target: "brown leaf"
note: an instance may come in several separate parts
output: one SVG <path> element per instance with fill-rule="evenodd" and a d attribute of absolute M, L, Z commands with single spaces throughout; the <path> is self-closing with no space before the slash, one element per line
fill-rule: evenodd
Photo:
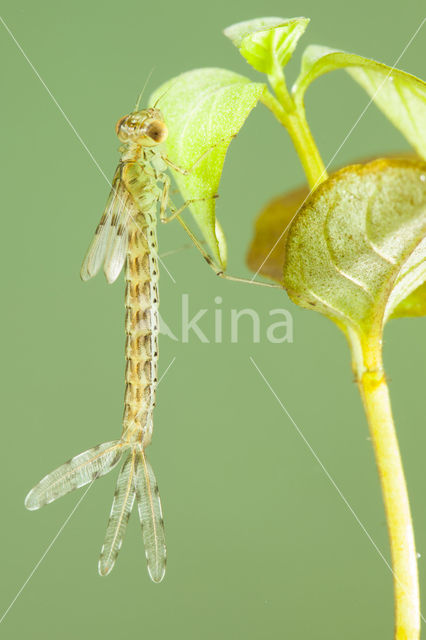
<path fill-rule="evenodd" d="M 282 277 L 285 254 L 285 247 L 289 227 L 296 214 L 309 195 L 309 190 L 307 186 L 303 186 L 275 198 L 268 203 L 261 211 L 255 223 L 254 235 L 250 244 L 246 259 L 248 267 L 255 273 L 267 278 L 282 283 Z M 401 153 L 385 154 L 385 157 L 398 159 L 403 158 L 416 159 L 417 155 L 411 152 Z M 376 158 L 369 157 L 353 164 L 366 164 Z"/>
<path fill-rule="evenodd" d="M 254 235 L 247 256 L 247 264 L 252 271 L 278 282 L 282 281 L 285 247 L 288 229 L 293 218 L 301 205 L 309 194 L 309 188 L 305 186 L 275 198 L 267 204 L 256 220 Z"/>

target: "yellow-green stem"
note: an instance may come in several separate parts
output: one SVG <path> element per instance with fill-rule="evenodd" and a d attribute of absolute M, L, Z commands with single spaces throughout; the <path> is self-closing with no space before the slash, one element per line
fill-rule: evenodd
<path fill-rule="evenodd" d="M 306 119 L 304 111 L 298 110 L 289 115 L 287 119 L 287 129 L 298 154 L 309 183 L 309 187 L 313 190 L 322 182 L 326 180 L 328 176 L 317 147 L 312 135 Z"/>
<path fill-rule="evenodd" d="M 296 106 L 288 91 L 281 69 L 278 69 L 274 75 L 269 76 L 270 83 L 276 93 L 276 97 L 266 90 L 261 98 L 261 100 L 274 114 L 280 122 L 288 131 L 305 172 L 311 190 L 313 190 L 322 182 L 327 179 L 328 176 L 305 116 L 303 105 Z"/>
<path fill-rule="evenodd" d="M 407 489 L 392 415 L 390 399 L 382 361 L 381 339 L 377 338 L 371 339 L 350 335 L 349 339 L 351 344 L 354 370 L 367 417 L 383 494 L 391 550 L 395 601 L 395 640 L 418 640 L 420 636 L 420 608 L 416 550 Z"/>

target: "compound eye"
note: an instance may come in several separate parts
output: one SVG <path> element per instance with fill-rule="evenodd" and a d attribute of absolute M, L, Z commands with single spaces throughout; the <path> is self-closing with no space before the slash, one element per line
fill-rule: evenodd
<path fill-rule="evenodd" d="M 116 134 L 119 135 L 120 131 L 121 128 L 125 121 L 127 117 L 128 116 L 123 116 L 125 117 L 120 118 L 117 123 L 116 126 Z"/>
<path fill-rule="evenodd" d="M 168 135 L 168 131 L 165 123 L 160 120 L 154 120 L 149 123 L 145 129 L 145 135 L 151 138 L 155 143 L 160 143 L 166 139 Z"/>

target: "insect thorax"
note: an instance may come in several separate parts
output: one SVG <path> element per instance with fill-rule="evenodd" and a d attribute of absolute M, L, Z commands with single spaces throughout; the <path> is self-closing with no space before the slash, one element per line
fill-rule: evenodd
<path fill-rule="evenodd" d="M 136 205 L 136 209 L 141 213 L 149 213 L 155 217 L 155 205 L 159 201 L 162 190 L 156 183 L 161 177 L 161 172 L 158 168 L 164 162 L 159 155 L 151 151 L 144 150 L 140 159 L 132 161 L 127 160 L 123 163 L 122 172 L 122 179 L 127 189 L 132 196 Z"/>

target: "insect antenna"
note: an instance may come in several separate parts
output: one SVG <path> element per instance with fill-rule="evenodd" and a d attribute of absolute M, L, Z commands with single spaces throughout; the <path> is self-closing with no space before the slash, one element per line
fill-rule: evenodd
<path fill-rule="evenodd" d="M 155 109 L 160 101 L 160 100 L 164 98 L 164 97 L 170 90 L 174 85 L 174 83 L 172 83 L 157 99 L 154 104 L 153 107 Z"/>
<path fill-rule="evenodd" d="M 140 103 L 147 85 L 155 69 L 155 67 L 153 67 L 150 71 L 146 79 L 142 89 L 138 97 L 135 107 L 133 111 L 135 114 L 139 109 Z"/>

